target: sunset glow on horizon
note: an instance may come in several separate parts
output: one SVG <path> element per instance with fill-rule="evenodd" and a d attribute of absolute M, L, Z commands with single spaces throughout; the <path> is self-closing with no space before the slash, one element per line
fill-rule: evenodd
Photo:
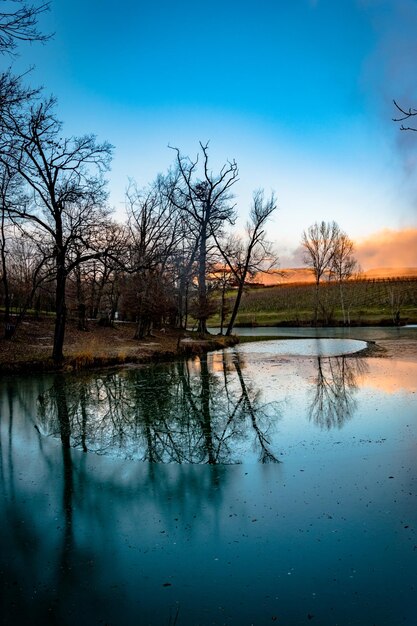
<path fill-rule="evenodd" d="M 355 246 L 356 252 L 356 256 L 361 266 L 365 271 L 378 268 L 417 268 L 417 228 L 406 228 L 397 231 L 386 229 L 380 231 L 371 236 L 358 241 Z"/>

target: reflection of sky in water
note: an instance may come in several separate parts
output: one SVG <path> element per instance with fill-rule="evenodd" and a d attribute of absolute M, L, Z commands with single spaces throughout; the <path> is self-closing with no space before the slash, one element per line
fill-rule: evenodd
<path fill-rule="evenodd" d="M 239 356 L 239 350 L 210 354 L 207 361 L 195 359 L 188 368 L 178 370 L 178 364 L 85 374 L 79 376 L 0 380 L 0 613 L 3 623 L 48 624 L 179 624 L 291 624 L 409 626 L 415 622 L 417 574 L 415 549 L 417 478 L 415 449 L 417 440 L 415 397 L 411 385 L 403 386 L 404 366 L 386 359 L 289 358 L 267 353 Z M 194 442 L 206 463 L 151 463 L 115 459 L 107 449 L 102 456 L 81 450 L 93 441 L 122 449 L 123 436 L 129 434 L 129 453 L 135 445 L 142 455 L 153 440 L 155 451 L 189 453 Z M 206 447 L 215 441 L 227 443 L 218 457 L 242 460 L 242 465 L 208 465 Z M 186 401 L 189 413 L 185 422 L 172 414 L 172 432 L 181 438 L 175 446 L 162 427 L 176 404 Z M 283 462 L 261 464 L 262 444 Z M 71 426 L 70 441 L 79 449 L 65 448 L 67 425 Z M 96 433 L 103 419 L 108 433 Z M 236 407 L 236 425 L 227 424 Z M 409 373 L 416 374 L 416 364 L 408 362 Z M 384 390 L 383 379 L 392 381 Z"/>

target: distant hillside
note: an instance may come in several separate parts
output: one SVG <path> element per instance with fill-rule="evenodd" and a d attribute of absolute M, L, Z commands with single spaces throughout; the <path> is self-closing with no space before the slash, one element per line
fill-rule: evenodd
<path fill-rule="evenodd" d="M 401 268 L 395 267 L 397 268 L 378 268 L 369 270 L 363 273 L 368 278 L 386 278 L 409 277 L 417 277 L 417 268 L 413 267 L 406 267 Z"/>
<path fill-rule="evenodd" d="M 274 270 L 269 273 L 264 273 L 262 272 L 256 275 L 253 281 L 255 283 L 260 283 L 267 286 L 280 284 L 299 283 L 310 283 L 314 282 L 314 277 L 311 271 L 305 268 L 284 268 L 279 270 Z"/>
<path fill-rule="evenodd" d="M 252 282 L 268 286 L 281 284 L 300 283 L 314 283 L 314 277 L 310 269 L 304 268 L 284 268 L 279 270 L 274 270 L 269 273 L 260 273 L 256 275 Z M 381 278 L 413 277 L 417 277 L 417 267 L 394 268 L 378 268 L 369 270 L 361 273 L 361 277 L 370 279 Z"/>

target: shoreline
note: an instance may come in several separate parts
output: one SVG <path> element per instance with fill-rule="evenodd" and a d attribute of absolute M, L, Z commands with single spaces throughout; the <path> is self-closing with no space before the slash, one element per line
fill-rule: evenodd
<path fill-rule="evenodd" d="M 19 329 L 19 333 L 11 340 L 0 339 L 0 375 L 7 375 L 37 373 L 48 373 L 56 371 L 67 372 L 126 365 L 137 365 L 168 361 L 184 356 L 191 356 L 234 345 L 240 341 L 236 336 L 212 336 L 201 337 L 196 333 L 167 329 L 153 332 L 151 336 L 140 340 L 134 339 L 135 323 L 116 324 L 112 327 L 101 327 L 95 322 L 90 322 L 88 331 L 77 330 L 76 323 L 69 322 L 64 347 L 64 361 L 60 364 L 54 363 L 51 357 L 53 334 L 53 326 L 49 320 L 37 320 L 36 324 L 32 321 Z"/>
<path fill-rule="evenodd" d="M 18 334 L 11 340 L 0 339 L 0 375 L 17 375 L 35 373 L 70 372 L 126 365 L 146 365 L 151 363 L 172 361 L 178 358 L 198 355 L 249 341 L 288 339 L 288 337 L 278 335 L 257 337 L 213 335 L 202 337 L 191 331 L 186 332 L 172 329 L 155 330 L 150 337 L 140 340 L 133 339 L 136 324 L 130 323 L 116 324 L 112 327 L 102 327 L 95 322 L 90 322 L 88 331 L 78 331 L 75 321 L 69 321 L 67 329 L 63 364 L 56 365 L 50 357 L 53 337 L 53 325 L 50 320 L 33 320 L 22 324 Z M 394 358 L 417 361 L 417 338 L 400 341 L 386 339 L 376 342 L 368 341 L 367 348 L 350 356 L 362 358 Z"/>

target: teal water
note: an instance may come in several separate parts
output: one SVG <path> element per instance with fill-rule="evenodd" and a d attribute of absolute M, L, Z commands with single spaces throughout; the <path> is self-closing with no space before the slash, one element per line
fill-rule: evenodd
<path fill-rule="evenodd" d="M 288 357 L 260 344 L 250 344 L 193 360 L 150 367 L 135 367 L 84 374 L 1 379 L 0 384 L 0 613 L 3 624 L 227 624 L 414 625 L 417 612 L 417 421 L 416 400 L 417 364 L 411 361 L 346 357 Z"/>

